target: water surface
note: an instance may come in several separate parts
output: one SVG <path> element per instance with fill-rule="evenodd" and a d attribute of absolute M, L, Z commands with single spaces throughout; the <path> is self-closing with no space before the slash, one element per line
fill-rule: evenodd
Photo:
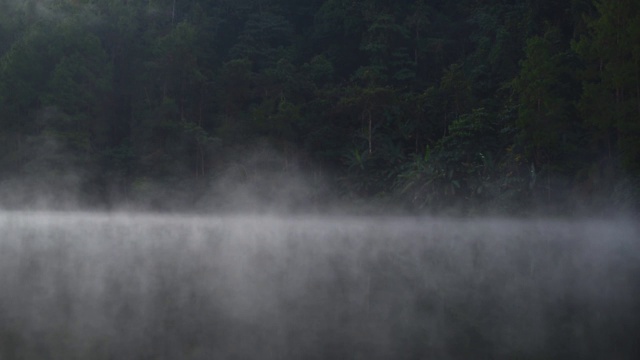
<path fill-rule="evenodd" d="M 478 218 L 315 216 L 242 215 L 194 216 L 112 213 L 3 212 L 0 216 L 0 353 L 1 359 L 569 359 L 628 359 L 640 354 L 637 340 L 640 333 L 640 230 L 633 221 L 590 219 L 575 220 Z"/>

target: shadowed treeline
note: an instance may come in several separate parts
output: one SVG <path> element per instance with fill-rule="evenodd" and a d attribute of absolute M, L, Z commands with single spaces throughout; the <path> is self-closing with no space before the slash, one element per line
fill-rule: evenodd
<path fill-rule="evenodd" d="M 384 199 L 411 210 L 464 208 L 474 212 L 527 213 L 532 207 L 562 213 L 588 208 L 596 212 L 638 210 L 640 202 L 640 32 L 640 4 L 635 0 L 513 1 L 371 0 L 246 0 L 224 1 L 176 0 L 133 1 L 99 0 L 0 0 L 0 199 L 3 207 L 24 208 L 40 202 L 80 204 L 87 207 L 116 208 L 128 203 L 154 209 L 191 204 L 214 193 L 220 181 L 230 180 L 249 190 L 264 164 L 251 168 L 253 154 L 268 147 L 278 158 L 267 163 L 277 181 L 297 180 L 301 173 L 316 188 L 315 175 L 321 172 L 344 199 Z"/>

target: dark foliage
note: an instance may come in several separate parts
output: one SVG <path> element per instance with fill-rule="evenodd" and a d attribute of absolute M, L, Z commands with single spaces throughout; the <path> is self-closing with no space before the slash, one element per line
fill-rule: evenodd
<path fill-rule="evenodd" d="M 197 198 L 238 161 L 238 150 L 266 143 L 282 155 L 280 172 L 291 172 L 291 162 L 312 164 L 330 173 L 346 197 L 385 198 L 412 208 L 438 209 L 462 204 L 468 208 L 513 211 L 543 204 L 565 210 L 579 207 L 638 208 L 640 163 L 640 6 L 631 0 L 610 2 L 596 0 L 554 1 L 350 1 L 342 0 L 308 1 L 274 0 L 212 1 L 185 0 L 141 1 L 50 0 L 46 1 L 0 1 L 0 180 L 5 206 L 27 200 L 13 191 L 18 183 L 26 194 L 35 189 L 57 195 L 73 193 L 80 200 L 97 206 L 142 199 L 151 187 L 169 189 L 156 197 Z"/>

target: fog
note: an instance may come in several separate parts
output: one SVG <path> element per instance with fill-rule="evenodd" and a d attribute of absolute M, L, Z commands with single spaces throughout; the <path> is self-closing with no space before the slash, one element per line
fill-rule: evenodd
<path fill-rule="evenodd" d="M 640 253 L 639 227 L 633 220 L 472 218 L 355 216 L 205 215 L 197 216 L 132 213 L 8 211 L 0 214 L 0 358 L 5 359 L 538 359 L 631 359 L 640 354 L 639 335 Z"/>
<path fill-rule="evenodd" d="M 341 156 L 327 155 L 329 169 L 317 169 L 310 154 L 282 154 L 253 138 L 282 129 L 258 129 L 277 118 L 286 94 L 258 101 L 253 94 L 228 103 L 213 98 L 227 89 L 224 77 L 209 75 L 226 70 L 215 65 L 199 67 L 197 84 L 221 83 L 199 93 L 203 100 L 193 99 L 185 84 L 175 87 L 176 99 L 166 95 L 170 70 L 157 79 L 165 85 L 154 106 L 147 91 L 166 54 L 159 50 L 180 18 L 172 5 L 149 2 L 142 12 L 100 6 L 100 2 L 37 0 L 0 0 L 0 10 L 19 15 L 6 33 L 7 48 L 28 21 L 53 27 L 69 18 L 98 39 L 114 43 L 78 49 L 78 54 L 104 52 L 104 65 L 136 48 L 140 61 L 123 61 L 108 101 L 80 107 L 97 113 L 111 103 L 123 108 L 83 124 L 77 119 L 78 129 L 98 127 L 126 113 L 125 125 L 87 131 L 87 150 L 69 145 L 77 140 L 57 122 L 79 115 L 50 99 L 50 75 L 34 81 L 33 108 L 18 116 L 7 111 L 5 171 L 0 177 L 0 360 L 7 359 L 374 359 L 640 359 L 640 226 L 636 216 L 617 215 L 637 205 L 631 180 L 615 184 L 602 164 L 589 167 L 585 158 L 565 162 L 590 173 L 556 181 L 549 175 L 535 183 L 536 173 L 510 145 L 505 151 L 504 174 L 512 167 L 524 174 L 504 175 L 504 184 L 498 184 L 500 169 L 484 176 L 506 200 L 465 207 L 464 193 L 451 197 L 451 208 L 429 208 L 430 177 L 415 170 L 416 191 L 405 195 L 351 190 L 343 173 L 324 175 L 325 171 L 365 163 L 341 164 Z M 345 109 L 362 100 L 330 100 L 336 93 L 350 95 L 351 89 L 322 80 L 308 86 L 327 90 L 318 103 L 292 100 L 293 109 L 340 108 L 336 123 L 370 108 Z M 194 28 L 225 44 L 214 61 L 232 65 L 246 25 L 240 18 L 228 20 L 237 35 L 219 34 L 201 24 Z M 400 178 L 412 154 L 428 160 L 418 152 L 418 125 L 413 138 L 398 121 L 389 139 L 395 149 L 394 133 L 415 141 L 415 151 L 398 157 L 387 173 Z M 195 129 L 195 118 L 185 120 L 181 102 L 210 102 L 212 123 Z M 330 60 L 315 70 L 300 54 L 292 79 L 317 70 L 319 77 L 336 77 Z M 449 91 L 436 80 L 428 93 L 407 92 L 407 99 L 438 99 Z M 66 63 L 45 51 L 25 66 L 49 63 L 52 69 Z M 551 188 L 576 187 L 584 180 L 584 190 L 553 200 Z M 300 133 L 313 125 L 334 126 L 318 117 L 301 117 Z M 323 46 L 294 44 L 285 52 L 313 54 Z M 235 118 L 212 109 L 244 107 L 247 100 L 252 103 Z M 404 197 L 423 197 L 416 209 L 401 209 Z M 169 114 L 171 100 L 180 103 L 180 118 Z M 241 124 L 221 139 L 227 120 Z M 165 115 L 174 124 L 153 135 Z M 454 193 L 453 169 L 442 190 Z M 164 139 L 167 129 L 180 129 L 173 142 Z M 340 140 L 307 145 L 311 148 L 327 146 L 323 153 Z M 476 187 L 477 199 L 491 199 L 483 187 Z M 160 16 L 173 26 L 164 30 L 145 31 L 162 25 Z M 336 127 L 336 133 L 358 126 L 358 115 L 351 125 Z M 313 136 L 332 138 L 334 131 L 314 131 Z M 89 83 L 103 74 L 97 61 Z M 286 85 L 284 80 L 267 80 L 275 90 Z M 419 140 L 436 148 L 443 138 Z M 247 135 L 242 127 L 264 121 Z M 373 132 L 369 117 L 368 146 L 370 155 Z M 235 144 L 235 132 L 252 145 Z M 209 148 L 200 143 L 196 131 L 202 130 Z M 426 110 L 417 119 L 439 119 Z M 258 79 L 272 70 L 249 71 Z M 526 217 L 517 218 L 504 215 L 517 210 Z M 618 188 L 595 196 L 599 187 Z M 38 44 L 25 43 L 27 51 L 40 49 Z M 362 53 L 344 54 L 345 59 L 364 57 Z M 590 56 L 575 56 L 580 62 L 591 63 Z M 504 51 L 505 59 L 524 55 Z M 123 21 L 111 30 L 106 21 Z M 13 130 L 13 124 L 27 124 L 22 131 Z M 474 148 L 472 156 L 490 153 Z M 571 213 L 572 217 L 539 216 Z M 132 72 L 141 79 L 125 81 Z M 453 76 L 458 64 L 444 72 Z M 116 90 L 127 89 L 121 100 Z M 24 74 L 16 64 L 15 77 Z M 356 180 L 367 180 L 365 171 Z M 515 72 L 504 77 L 517 80 Z M 53 38 L 62 41 L 62 31 Z"/>

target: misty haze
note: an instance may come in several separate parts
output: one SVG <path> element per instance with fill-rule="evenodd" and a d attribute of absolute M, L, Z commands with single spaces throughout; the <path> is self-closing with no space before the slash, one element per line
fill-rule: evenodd
<path fill-rule="evenodd" d="M 520 0 L 498 1 L 458 0 L 0 0 L 0 360 L 63 359 L 317 359 L 321 360 L 400 359 L 640 359 L 640 2 L 631 0 Z"/>
<path fill-rule="evenodd" d="M 639 352 L 640 234 L 638 225 L 629 221 L 472 219 L 247 215 L 205 216 L 29 212 L 7 212 L 0 214 L 0 288 L 0 353 L 3 359 L 565 359 L 633 359 Z"/>

